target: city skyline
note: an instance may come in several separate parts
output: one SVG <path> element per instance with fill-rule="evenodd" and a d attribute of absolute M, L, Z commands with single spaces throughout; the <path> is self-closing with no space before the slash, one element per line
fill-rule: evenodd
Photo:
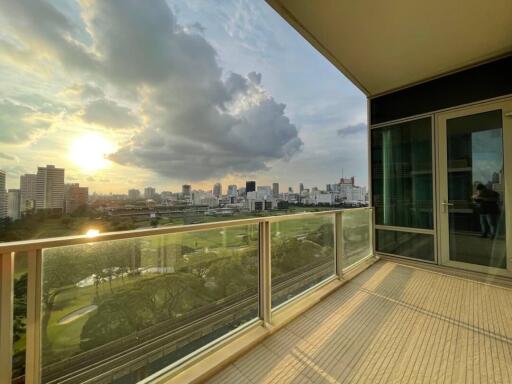
<path fill-rule="evenodd" d="M 350 183 L 357 185 L 355 177 L 351 176 L 350 178 L 335 178 L 321 184 L 307 185 L 302 182 L 297 182 L 293 185 L 287 185 L 283 184 L 279 181 L 274 181 L 270 183 L 259 183 L 258 180 L 245 180 L 238 183 L 226 185 L 219 181 L 216 182 L 208 188 L 195 188 L 193 184 L 183 184 L 177 189 L 164 188 L 160 189 L 150 185 L 142 186 L 131 185 L 128 189 L 119 193 L 101 193 L 90 190 L 91 194 L 104 195 L 125 195 L 130 199 L 130 192 L 134 193 L 135 198 L 151 199 L 153 195 L 165 192 L 187 194 L 198 191 L 211 193 L 220 196 L 230 196 L 230 190 L 239 191 L 242 189 L 246 191 L 248 183 L 254 183 L 254 188 L 250 191 L 255 191 L 259 188 L 268 188 L 273 196 L 285 193 L 299 193 L 305 190 L 316 189 L 329 192 L 329 186 L 336 184 Z M 0 188 L 0 191 L 17 190 L 26 195 L 25 199 L 42 201 L 42 197 L 38 195 L 37 191 L 38 178 L 38 174 L 44 173 L 44 178 L 48 169 L 59 171 L 63 178 L 61 185 L 66 186 L 76 186 L 81 185 L 90 188 L 85 182 L 75 179 L 71 182 L 65 179 L 65 169 L 52 164 L 48 164 L 44 166 L 38 166 L 35 173 L 28 173 L 20 175 L 18 181 L 9 186 L 5 181 L 9 177 L 8 173 L 1 169 L 0 172 L 4 184 L 0 184 L 5 188 Z M 214 193 L 217 186 L 219 189 L 220 193 Z M 367 188 L 366 184 L 360 183 L 361 187 Z"/>
<path fill-rule="evenodd" d="M 264 2 L 228 1 L 213 5 L 203 2 L 154 0 L 143 5 L 135 1 L 115 2 L 7 2 L 0 4 L 0 19 L 5 27 L 5 33 L 0 39 L 0 76 L 3 86 L 0 92 L 0 168 L 7 171 L 7 188 L 15 188 L 20 176 L 43 164 L 57 164 L 67 169 L 66 182 L 85 182 L 93 193 L 123 193 L 132 185 L 178 190 L 186 182 L 205 190 L 219 180 L 223 185 L 243 185 L 244 181 L 254 179 L 269 185 L 277 179 L 285 186 L 299 183 L 323 185 L 324 180 L 342 177 L 341 168 L 349 169 L 365 185 L 367 180 L 366 103 L 364 95 L 308 44 Z M 140 47 L 143 41 L 151 41 L 148 47 Z M 46 17 L 47 23 L 31 22 Z"/>

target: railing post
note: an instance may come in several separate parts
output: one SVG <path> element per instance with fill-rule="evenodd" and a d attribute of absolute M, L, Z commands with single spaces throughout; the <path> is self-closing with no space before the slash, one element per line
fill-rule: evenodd
<path fill-rule="evenodd" d="M 39 384 L 41 380 L 41 312 L 42 290 L 42 251 L 39 249 L 28 252 L 27 297 L 27 314 L 26 337 L 26 365 L 25 382 L 28 384 Z"/>
<path fill-rule="evenodd" d="M 265 326 L 270 326 L 272 321 L 271 316 L 271 297 L 272 299 L 271 287 L 271 226 L 270 222 L 265 220 L 259 223 L 259 316 L 263 321 Z"/>
<path fill-rule="evenodd" d="M 14 299 L 13 284 L 14 262 L 14 252 L 0 254 L 0 342 L 0 383 L 10 383 L 12 380 L 12 362 L 13 340 L 13 309 Z"/>
<path fill-rule="evenodd" d="M 375 224 L 374 210 L 371 208 L 369 208 L 369 243 L 371 248 L 371 252 L 372 256 L 375 256 L 375 252 L 374 235 L 375 231 L 374 222 Z"/>
<path fill-rule="evenodd" d="M 336 264 L 335 262 L 336 268 L 336 274 L 340 280 L 343 278 L 343 254 L 344 250 L 343 237 L 343 230 L 342 226 L 343 226 L 342 216 L 343 212 L 341 211 L 335 213 L 335 232 Z"/>

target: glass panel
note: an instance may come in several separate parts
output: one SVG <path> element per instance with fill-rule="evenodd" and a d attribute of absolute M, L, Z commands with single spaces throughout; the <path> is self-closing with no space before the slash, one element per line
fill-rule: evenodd
<path fill-rule="evenodd" d="M 303 218 L 272 223 L 271 230 L 271 247 L 272 295 L 272 305 L 276 306 L 290 299 L 335 273 L 334 222 L 334 215 L 314 218 Z"/>
<path fill-rule="evenodd" d="M 449 203 L 454 205 L 449 207 L 450 259 L 475 264 L 500 268 L 506 268 L 504 185 L 502 126 L 502 110 L 496 110 L 447 120 L 448 196 Z"/>
<path fill-rule="evenodd" d="M 431 261 L 434 261 L 434 239 L 433 235 L 384 230 L 376 230 L 376 247 L 378 252 L 386 253 L 396 255 Z"/>
<path fill-rule="evenodd" d="M 153 373 L 257 316 L 258 312 L 258 225 L 248 225 L 188 233 L 146 237 L 48 249 L 43 251 L 43 295 L 42 342 L 43 382 L 57 381 L 65 375 L 73 376 L 73 382 L 84 382 L 92 377 L 110 371 L 106 382 L 133 383 Z"/>
<path fill-rule="evenodd" d="M 14 263 L 14 304 L 13 343 L 14 341 L 13 350 L 13 383 L 24 383 L 25 365 L 26 335 L 27 298 L 27 252 L 21 252 L 15 254 Z"/>
<path fill-rule="evenodd" d="M 372 130 L 372 180 L 373 202 L 375 210 L 376 224 L 403 227 L 424 228 L 433 229 L 432 163 L 432 151 L 431 120 L 430 117 L 384 127 Z"/>
<path fill-rule="evenodd" d="M 342 217 L 342 231 L 344 251 L 343 254 L 344 258 L 343 263 L 343 267 L 349 266 L 371 254 L 372 246 L 370 240 L 371 221 L 370 210 L 344 210 Z"/>

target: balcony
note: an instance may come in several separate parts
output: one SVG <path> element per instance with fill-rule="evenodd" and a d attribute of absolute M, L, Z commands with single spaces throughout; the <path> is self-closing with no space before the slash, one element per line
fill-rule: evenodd
<path fill-rule="evenodd" d="M 1 315 L 0 382 L 29 383 L 119 383 L 183 381 L 201 380 L 302 313 L 376 260 L 373 256 L 372 235 L 372 209 L 360 208 L 151 229 L 1 244 Z M 181 379 L 199 370 L 200 374 L 194 379 Z"/>
<path fill-rule="evenodd" d="M 512 295 L 510 288 L 472 279 L 440 273 L 437 267 L 428 269 L 392 261 L 379 261 L 351 281 L 229 366 L 211 380 L 210 384 L 243 383 L 498 383 L 512 383 L 510 360 L 512 353 L 512 332 L 510 310 Z"/>

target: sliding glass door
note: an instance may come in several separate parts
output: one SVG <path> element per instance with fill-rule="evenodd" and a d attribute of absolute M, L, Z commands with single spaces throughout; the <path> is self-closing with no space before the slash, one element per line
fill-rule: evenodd
<path fill-rule="evenodd" d="M 510 252 L 510 191 L 512 160 L 512 118 L 507 116 L 512 110 L 512 101 L 485 104 L 437 115 L 439 204 L 438 205 L 440 252 L 442 264 L 484 272 L 507 275 L 508 259 Z"/>

